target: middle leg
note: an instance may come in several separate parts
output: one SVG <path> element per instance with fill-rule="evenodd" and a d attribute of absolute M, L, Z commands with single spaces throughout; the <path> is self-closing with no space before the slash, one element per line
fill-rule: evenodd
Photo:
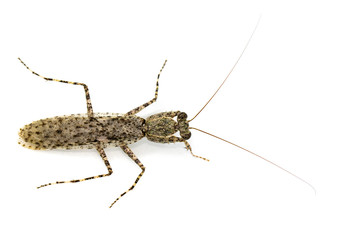
<path fill-rule="evenodd" d="M 142 110 L 148 106 L 156 101 L 158 96 L 159 81 L 160 75 L 163 69 L 164 68 L 167 61 L 166 59 L 157 77 L 156 88 L 155 93 L 155 97 L 149 101 L 138 107 L 126 113 L 125 115 L 134 115 Z"/>
<path fill-rule="evenodd" d="M 140 179 L 143 175 L 145 171 L 145 167 L 136 156 L 132 151 L 127 145 L 123 145 L 125 146 L 120 146 L 123 151 L 142 169 L 141 173 L 138 176 L 133 184 L 128 190 L 124 192 L 111 204 L 109 208 L 110 208 L 122 197 L 127 193 L 132 190 L 133 190 L 136 185 Z"/>

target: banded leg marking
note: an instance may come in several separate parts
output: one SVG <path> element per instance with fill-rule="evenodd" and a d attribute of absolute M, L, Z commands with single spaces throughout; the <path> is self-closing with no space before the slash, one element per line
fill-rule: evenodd
<path fill-rule="evenodd" d="M 192 152 L 192 149 L 189 143 L 185 140 L 183 140 L 184 143 L 187 150 L 189 150 L 192 155 L 192 156 L 202 159 L 206 161 L 210 161 L 209 159 L 196 155 Z"/>
<path fill-rule="evenodd" d="M 127 145 L 123 145 L 125 146 L 120 146 L 123 151 L 142 169 L 141 173 L 138 176 L 133 184 L 128 190 L 124 192 L 111 204 L 109 208 L 110 208 L 122 197 L 127 193 L 132 190 L 133 190 L 136 185 L 140 179 L 143 175 L 145 171 L 145 167 L 136 156 L 132 151 Z"/>
<path fill-rule="evenodd" d="M 93 179 L 109 176 L 113 173 L 113 171 L 108 160 L 104 150 L 102 147 L 98 146 L 97 145 L 97 149 L 104 162 L 106 167 L 107 167 L 108 173 L 106 174 L 102 174 L 95 176 L 85 178 L 81 179 L 77 179 L 68 181 L 59 181 L 52 183 L 45 184 L 38 187 L 37 187 L 38 189 L 43 187 L 53 185 L 65 183 L 74 183 L 81 182 Z"/>
<path fill-rule="evenodd" d="M 87 108 L 87 113 L 89 117 L 89 118 L 93 118 L 94 114 L 93 115 L 93 110 L 91 102 L 89 90 L 86 84 L 77 82 L 74 82 L 62 80 L 50 78 L 44 77 L 30 69 L 20 58 L 18 58 L 23 65 L 30 71 L 35 75 L 44 79 L 48 81 L 53 81 L 58 82 L 75 85 L 80 85 L 84 87 L 86 100 Z"/>
<path fill-rule="evenodd" d="M 159 81 L 160 75 L 166 64 L 167 60 L 166 59 L 157 77 L 156 88 L 155 93 L 155 97 L 149 101 L 138 107 L 126 113 L 125 115 L 133 115 L 139 112 L 153 103 L 156 102 L 158 95 Z"/>

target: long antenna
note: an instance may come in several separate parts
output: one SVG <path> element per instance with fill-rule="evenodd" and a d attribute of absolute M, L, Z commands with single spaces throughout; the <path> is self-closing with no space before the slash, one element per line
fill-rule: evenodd
<path fill-rule="evenodd" d="M 300 180 L 305 183 L 312 188 L 316 196 L 316 190 L 313 185 L 312 185 L 308 182 L 296 175 L 282 167 L 271 161 L 251 151 L 240 146 L 222 138 L 221 138 L 209 133 L 194 127 L 189 127 L 189 129 L 193 129 L 209 135 L 216 138 L 228 143 L 235 146 L 252 154 L 264 160 L 273 165 L 286 172 Z"/>
<path fill-rule="evenodd" d="M 237 60 L 228 74 L 222 83 L 215 92 L 212 96 L 207 102 L 195 116 L 191 119 L 186 122 L 190 122 L 196 118 L 200 113 L 209 103 L 217 93 L 226 81 L 236 66 L 243 55 L 249 44 L 259 24 L 261 17 L 262 16 L 260 16 L 253 31 L 244 48 L 242 52 Z"/>

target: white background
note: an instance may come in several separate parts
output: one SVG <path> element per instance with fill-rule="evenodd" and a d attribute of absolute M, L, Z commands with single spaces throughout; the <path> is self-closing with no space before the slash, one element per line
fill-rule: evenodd
<path fill-rule="evenodd" d="M 8 1 L 0 6 L 1 36 L 0 40 L 1 122 L 1 180 L 0 214 L 2 221 L 0 239 L 327 239 L 359 239 L 360 161 L 359 71 L 360 61 L 359 8 L 356 1 L 226 1 L 151 1 Z M 232 67 L 249 37 L 261 13 L 262 19 L 254 37 L 239 64 L 221 91 L 191 125 L 228 139 L 273 161 L 310 182 L 317 190 L 316 196 L 309 186 L 281 170 L 248 153 L 218 140 L 194 131 L 190 142 L 195 153 L 211 160 L 206 162 L 191 156 L 182 144 L 162 145 L 143 140 L 130 146 L 147 168 L 146 173 L 134 190 L 121 199 L 111 210 L 109 204 L 132 184 L 140 170 L 120 149 L 106 149 L 107 154 L 114 171 L 111 177 L 74 184 L 57 185 L 37 190 L 36 186 L 49 182 L 87 177 L 107 172 L 96 150 L 62 151 L 32 151 L 17 145 L 17 131 L 24 125 L 38 119 L 60 115 L 86 112 L 83 88 L 45 81 L 31 74 L 16 58 L 20 57 L 34 70 L 44 76 L 88 83 L 95 112 L 125 112 L 153 98 L 157 74 L 164 60 L 169 59 L 161 77 L 158 102 L 139 114 L 144 117 L 160 111 L 181 110 L 193 117 L 213 93 Z"/>

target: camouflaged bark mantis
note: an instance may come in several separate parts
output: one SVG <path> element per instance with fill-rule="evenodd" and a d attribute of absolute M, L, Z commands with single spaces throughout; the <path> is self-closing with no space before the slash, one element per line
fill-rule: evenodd
<path fill-rule="evenodd" d="M 186 141 L 191 137 L 190 129 L 197 130 L 215 137 L 251 153 L 276 166 L 292 175 L 311 186 L 314 189 L 311 184 L 272 162 L 252 152 L 237 145 L 196 128 L 189 127 L 189 122 L 193 120 L 206 106 L 216 94 L 225 82 L 239 61 L 251 39 L 256 29 L 256 26 L 253 32 L 240 56 L 237 60 L 230 72 L 215 93 L 205 105 L 191 120 L 187 120 L 187 113 L 179 111 L 163 112 L 152 115 L 145 119 L 135 115 L 156 101 L 158 96 L 159 81 L 160 75 L 167 61 L 165 61 L 157 77 L 155 97 L 142 105 L 124 114 L 104 113 L 94 113 L 90 98 L 89 90 L 86 84 L 77 82 L 72 82 L 45 77 L 33 71 L 19 58 L 22 64 L 35 75 L 48 81 L 52 81 L 75 85 L 80 85 L 84 87 L 87 107 L 87 114 L 76 114 L 65 116 L 61 116 L 34 121 L 20 129 L 19 136 L 19 144 L 27 148 L 36 150 L 57 149 L 73 149 L 86 148 L 91 149 L 95 148 L 99 153 L 108 171 L 106 174 L 102 174 L 95 176 L 67 181 L 59 181 L 42 185 L 37 188 L 40 188 L 51 185 L 66 183 L 75 183 L 103 177 L 110 176 L 113 172 L 104 150 L 107 147 L 120 147 L 142 170 L 131 187 L 120 195 L 110 206 L 110 208 L 123 196 L 134 188 L 145 172 L 145 167 L 131 150 L 128 145 L 136 142 L 145 137 L 151 141 L 159 143 L 173 143 L 180 142 L 184 144 L 187 150 L 194 156 L 208 161 L 208 159 L 193 154 L 190 144 Z M 173 135 L 179 131 L 180 137 Z"/>
<path fill-rule="evenodd" d="M 86 148 L 90 149 L 95 148 L 99 153 L 107 167 L 108 173 L 81 179 L 66 181 L 59 181 L 42 185 L 37 188 L 64 183 L 74 183 L 107 176 L 110 176 L 113 172 L 105 153 L 104 148 L 112 146 L 121 148 L 142 170 L 132 186 L 113 202 L 110 207 L 121 197 L 134 188 L 137 183 L 145 172 L 145 167 L 127 145 L 136 142 L 144 137 L 153 142 L 168 143 L 183 142 L 188 150 L 196 157 L 203 158 L 193 154 L 190 145 L 186 140 L 190 138 L 191 134 L 189 130 L 186 113 L 178 111 L 164 112 L 152 115 L 146 119 L 134 115 L 139 112 L 157 100 L 160 74 L 166 63 L 165 61 L 158 75 L 155 93 L 155 97 L 149 101 L 125 114 L 99 113 L 94 113 L 93 111 L 88 87 L 84 83 L 72 82 L 44 77 L 33 71 L 19 58 L 20 62 L 34 74 L 48 81 L 53 81 L 76 85 L 80 85 L 84 87 L 87 106 L 87 114 L 77 114 L 65 116 L 61 116 L 34 121 L 20 129 L 19 136 L 20 136 L 19 143 L 24 147 L 35 150 L 58 149 L 77 149 Z M 181 138 L 172 135 L 179 130 Z M 172 119 L 177 116 L 177 121 Z"/>

